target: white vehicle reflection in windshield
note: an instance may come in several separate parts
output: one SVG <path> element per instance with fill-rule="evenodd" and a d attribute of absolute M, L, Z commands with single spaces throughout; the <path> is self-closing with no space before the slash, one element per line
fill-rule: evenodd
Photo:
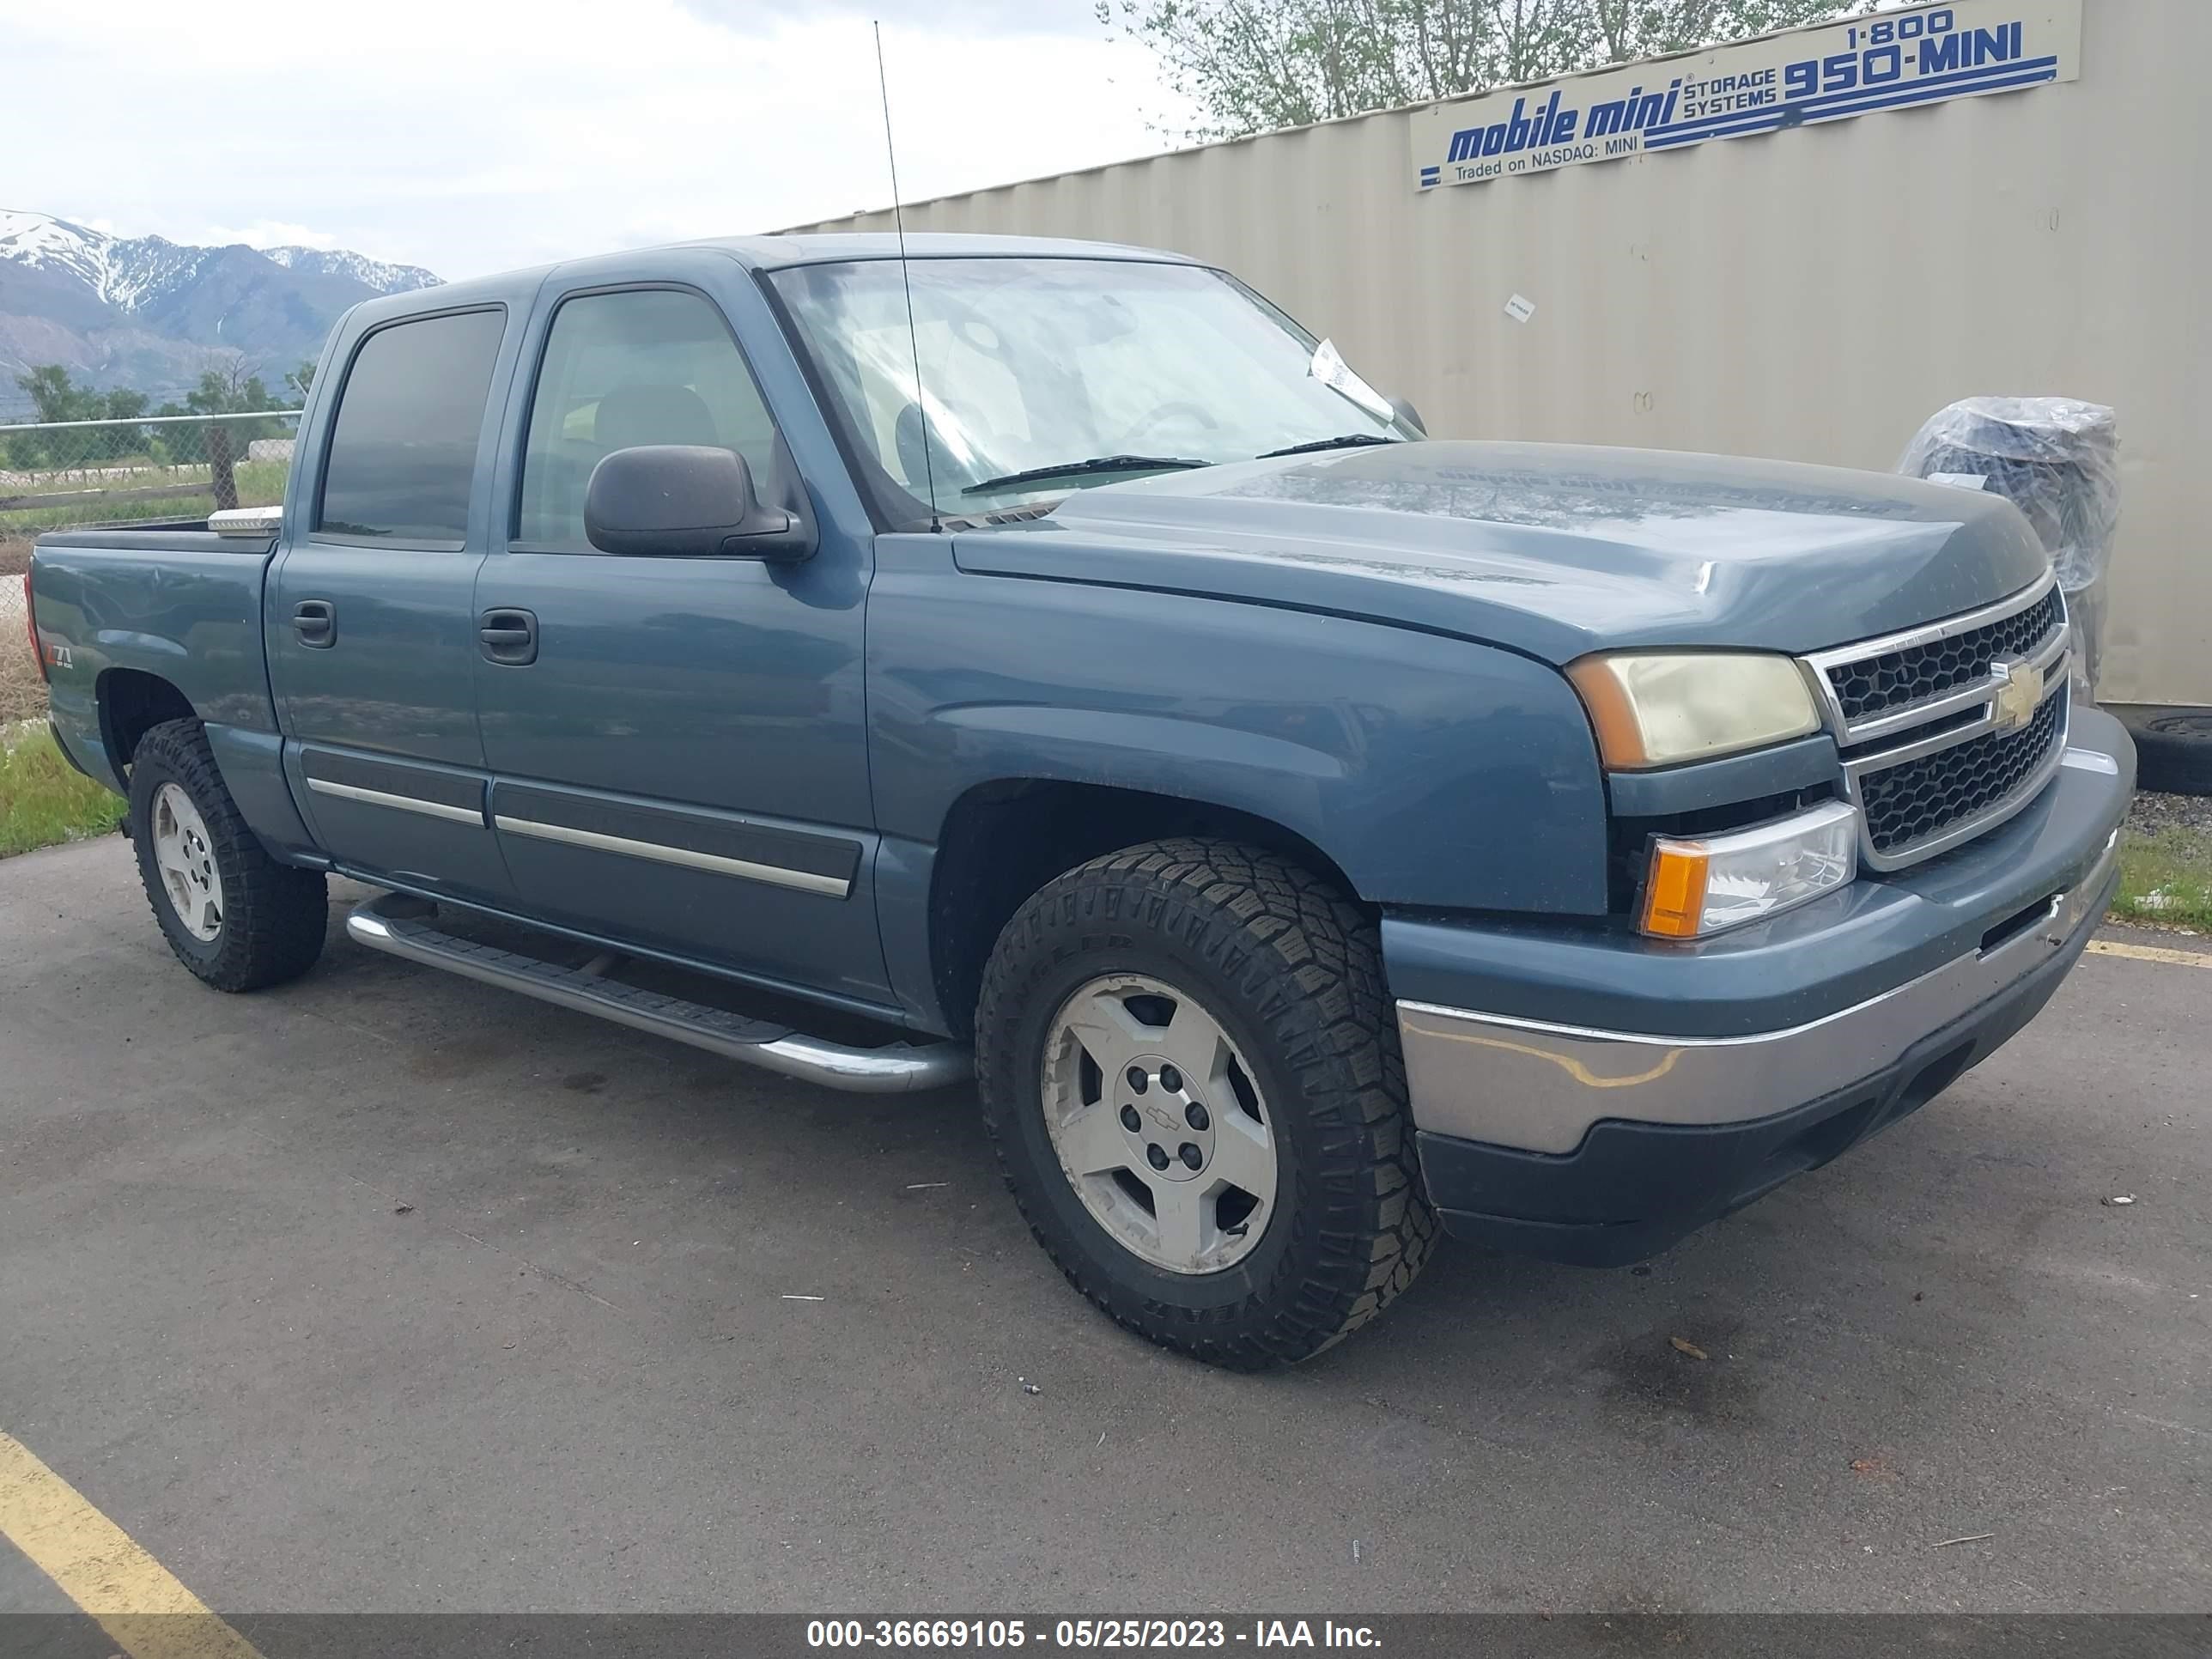
<path fill-rule="evenodd" d="M 912 260 L 913 337 L 899 263 L 892 258 L 788 268 L 772 276 L 859 441 L 899 487 L 945 513 L 982 512 L 1090 485 L 1291 449 L 1416 437 L 1377 393 L 1276 309 L 1222 273 L 1190 264 L 1091 258 L 927 258 Z"/>

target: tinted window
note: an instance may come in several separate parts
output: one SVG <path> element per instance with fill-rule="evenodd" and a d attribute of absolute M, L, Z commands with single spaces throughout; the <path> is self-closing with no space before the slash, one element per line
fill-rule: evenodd
<path fill-rule="evenodd" d="M 767 489 L 774 445 L 773 428 L 757 387 L 718 310 L 696 294 L 674 290 L 636 290 L 579 296 L 561 305 L 550 331 L 533 398 L 520 486 L 514 538 L 522 544 L 590 552 L 582 524 L 586 486 L 597 461 L 617 448 L 666 444 L 729 447 L 744 456 L 759 489 Z"/>
<path fill-rule="evenodd" d="M 356 355 L 343 386 L 331 441 L 317 528 L 329 533 L 434 544 L 464 541 L 471 487 L 490 380 L 505 319 L 503 312 L 484 311 L 436 317 L 388 326 L 369 336 Z"/>

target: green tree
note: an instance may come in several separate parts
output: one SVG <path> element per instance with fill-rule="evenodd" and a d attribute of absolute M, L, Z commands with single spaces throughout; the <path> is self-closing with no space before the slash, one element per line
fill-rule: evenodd
<path fill-rule="evenodd" d="M 40 422 L 62 422 L 100 418 L 100 396 L 90 388 L 76 386 L 64 365 L 51 364 L 35 367 L 15 378 L 17 386 L 33 399 Z"/>
<path fill-rule="evenodd" d="M 1590 24 L 1603 56 L 1597 61 L 1608 64 L 1692 50 L 1711 44 L 1875 9 L 1875 0 L 1588 0 Z"/>
<path fill-rule="evenodd" d="M 149 399 L 143 392 L 125 389 L 104 392 L 75 384 L 65 365 L 40 365 L 15 377 L 16 386 L 32 398 L 40 422 L 52 423 L 133 420 L 145 414 Z M 12 434 L 6 451 L 9 465 L 26 470 L 100 465 L 142 454 L 147 443 L 144 430 L 133 425 Z"/>
<path fill-rule="evenodd" d="M 1147 46 L 1159 59 L 1164 81 L 1198 110 L 1199 123 L 1188 137 L 1206 139 L 1236 137 L 1510 84 L 1873 9 L 1878 0 L 1097 0 L 1098 20 Z"/>
<path fill-rule="evenodd" d="M 42 423 L 81 418 L 76 412 L 82 392 L 72 385 L 66 369 L 61 365 L 38 366 L 15 377 L 15 386 L 33 400 L 36 419 Z M 10 468 L 27 471 L 51 467 L 56 464 L 53 450 L 58 434 L 31 432 L 9 434 L 6 446 L 6 461 Z"/>
<path fill-rule="evenodd" d="M 242 356 L 231 356 L 204 368 L 198 387 L 185 396 L 186 411 L 199 415 L 222 415 L 269 410 L 281 407 L 258 374 L 252 373 Z M 198 425 L 202 450 L 210 471 L 212 491 L 217 509 L 234 508 L 238 502 L 234 467 L 252 440 L 277 433 L 280 423 L 270 420 L 210 421 Z"/>
<path fill-rule="evenodd" d="M 312 361 L 303 361 L 285 374 L 285 383 L 295 400 L 290 407 L 304 408 L 314 377 L 316 364 Z"/>
<path fill-rule="evenodd" d="M 251 372 L 241 357 L 204 368 L 198 387 L 186 395 L 185 404 L 188 412 L 198 414 L 222 414 L 269 410 L 284 406 L 273 397 L 259 375 Z"/>

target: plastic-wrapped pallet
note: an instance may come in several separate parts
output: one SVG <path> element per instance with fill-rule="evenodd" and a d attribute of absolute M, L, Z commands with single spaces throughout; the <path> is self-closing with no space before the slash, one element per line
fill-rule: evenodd
<path fill-rule="evenodd" d="M 1972 481 L 2014 501 L 2022 510 L 2052 556 L 2071 621 L 2075 696 L 2094 702 L 2104 634 L 2106 578 L 2119 512 L 2118 447 L 2114 414 L 2110 408 L 2069 399 L 1983 397 L 1954 403 L 1932 417 L 1911 442 L 1897 470 L 1904 474 L 1973 487 Z"/>

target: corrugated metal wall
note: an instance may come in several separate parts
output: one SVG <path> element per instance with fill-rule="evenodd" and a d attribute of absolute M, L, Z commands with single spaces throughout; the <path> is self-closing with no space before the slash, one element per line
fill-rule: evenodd
<path fill-rule="evenodd" d="M 2089 0 L 2079 81 L 1483 185 L 1414 191 L 1407 112 L 1391 112 L 921 204 L 907 210 L 907 228 L 1088 237 L 1170 248 L 1234 270 L 1341 349 L 1366 380 L 1417 403 L 1435 434 L 1601 442 L 1775 456 L 1888 470 L 1925 416 L 1954 398 L 1979 393 L 2066 394 L 2117 406 L 2124 449 L 2124 507 L 2102 690 L 2106 701 L 2212 703 L 2212 118 L 2200 82 L 2212 56 L 2212 0 Z M 890 228 L 888 212 L 812 228 Z M 1525 325 L 1503 311 L 1516 292 L 1538 306 Z"/>

